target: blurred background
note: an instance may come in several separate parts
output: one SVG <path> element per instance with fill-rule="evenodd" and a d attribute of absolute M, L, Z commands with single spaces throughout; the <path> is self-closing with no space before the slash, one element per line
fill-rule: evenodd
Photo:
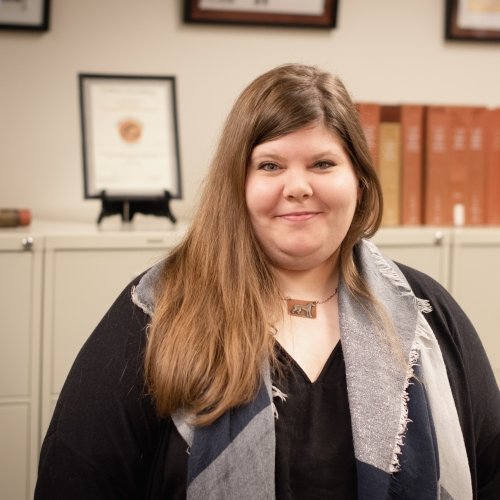
<path fill-rule="evenodd" d="M 24 207 L 32 209 L 33 219 L 53 219 L 83 222 L 94 222 L 101 206 L 98 200 L 84 200 L 78 81 L 77 73 L 100 73 L 134 75 L 171 75 L 176 77 L 178 122 L 184 199 L 172 202 L 172 210 L 180 219 L 189 219 L 196 201 L 225 116 L 239 92 L 256 76 L 280 63 L 297 62 L 318 65 L 341 76 L 356 100 L 390 103 L 435 103 L 498 106 L 500 102 L 500 44 L 468 41 L 446 41 L 444 32 L 445 0 L 342 0 L 338 1 L 337 26 L 333 29 L 257 26 L 188 24 L 183 22 L 183 0 L 150 0 L 143 2 L 131 0 L 51 0 L 50 29 L 44 32 L 0 31 L 0 205 L 4 207 Z"/>

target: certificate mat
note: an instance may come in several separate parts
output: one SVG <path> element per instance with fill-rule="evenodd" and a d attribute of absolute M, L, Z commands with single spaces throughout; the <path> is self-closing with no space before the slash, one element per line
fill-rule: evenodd
<path fill-rule="evenodd" d="M 167 190 L 173 198 L 181 198 L 180 172 L 175 95 L 175 77 L 139 77 L 80 74 L 80 87 L 85 190 L 85 198 L 94 198 L 104 195 L 118 197 L 159 197 Z"/>
<path fill-rule="evenodd" d="M 199 0 L 199 8 L 203 10 L 217 10 L 222 8 L 227 11 L 260 12 L 258 13 L 276 13 L 298 15 L 321 15 L 324 11 L 324 0 L 267 0 L 264 2 L 259 2 L 255 0 L 233 0 L 229 2 L 226 0 Z"/>
<path fill-rule="evenodd" d="M 184 0 L 184 21 L 190 23 L 252 24 L 257 25 L 325 28 L 330 29 L 336 26 L 338 0 Z"/>
<path fill-rule="evenodd" d="M 49 29 L 50 0 L 0 0 L 0 29 L 17 30 L 24 30 L 45 31 Z"/>

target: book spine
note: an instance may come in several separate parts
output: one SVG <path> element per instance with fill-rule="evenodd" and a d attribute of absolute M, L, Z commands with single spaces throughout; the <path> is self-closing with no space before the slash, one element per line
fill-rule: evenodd
<path fill-rule="evenodd" d="M 422 105 L 403 105 L 401 109 L 401 143 L 402 153 L 401 192 L 401 223 L 404 225 L 419 225 L 423 223 L 423 172 L 424 150 L 424 117 L 425 107 Z"/>
<path fill-rule="evenodd" d="M 470 111 L 467 107 L 459 106 L 454 107 L 450 106 L 448 109 L 449 114 L 450 132 L 450 142 L 449 159 L 447 167 L 447 180 L 449 187 L 449 195 L 446 210 L 452 214 L 452 222 L 456 225 L 463 225 L 469 218 L 469 212 L 466 202 L 466 193 L 468 177 L 468 168 L 470 164 L 469 143 L 470 115 Z M 458 221 L 456 217 L 457 213 L 463 214 Z"/>
<path fill-rule="evenodd" d="M 466 186 L 466 224 L 471 225 L 481 225 L 486 224 L 486 127 L 487 109 L 483 107 L 470 107 L 469 138 L 468 148 L 469 150 L 469 157 L 468 172 Z"/>
<path fill-rule="evenodd" d="M 500 108 L 496 108 L 487 110 L 486 139 L 486 213 L 486 222 L 490 225 L 500 225 Z"/>
<path fill-rule="evenodd" d="M 445 106 L 428 106 L 426 116 L 426 146 L 424 176 L 425 195 L 424 212 L 424 222 L 428 225 L 448 225 L 452 224 L 452 215 L 449 209 L 447 172 L 449 145 L 449 119 L 448 108 Z"/>
<path fill-rule="evenodd" d="M 401 186 L 401 123 L 397 119 L 397 115 L 387 116 L 392 121 L 384 121 L 384 111 L 382 111 L 382 120 L 379 127 L 379 176 L 384 198 L 384 208 L 382 220 L 382 226 L 396 226 L 401 223 L 400 212 Z M 387 109 L 388 113 L 397 113 L 397 109 L 391 106 L 391 109 Z"/>
<path fill-rule="evenodd" d="M 358 112 L 361 125 L 366 138 L 372 161 L 374 168 L 378 171 L 378 160 L 379 138 L 379 130 L 381 114 L 381 105 L 376 103 L 357 103 L 356 105 Z"/>

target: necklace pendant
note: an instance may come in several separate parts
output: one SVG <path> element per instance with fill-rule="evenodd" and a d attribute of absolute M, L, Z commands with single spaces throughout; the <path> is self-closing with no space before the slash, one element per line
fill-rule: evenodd
<path fill-rule="evenodd" d="M 287 310 L 289 315 L 294 316 L 312 319 L 316 319 L 316 305 L 317 305 L 315 301 L 308 301 L 292 299 L 286 299 L 287 305 Z"/>

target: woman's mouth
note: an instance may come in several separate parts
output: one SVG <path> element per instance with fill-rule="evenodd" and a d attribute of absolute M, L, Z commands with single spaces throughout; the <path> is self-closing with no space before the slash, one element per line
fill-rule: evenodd
<path fill-rule="evenodd" d="M 319 212 L 290 212 L 292 213 L 288 213 L 280 215 L 279 217 L 285 220 L 290 221 L 305 221 L 311 219 L 316 216 Z"/>

